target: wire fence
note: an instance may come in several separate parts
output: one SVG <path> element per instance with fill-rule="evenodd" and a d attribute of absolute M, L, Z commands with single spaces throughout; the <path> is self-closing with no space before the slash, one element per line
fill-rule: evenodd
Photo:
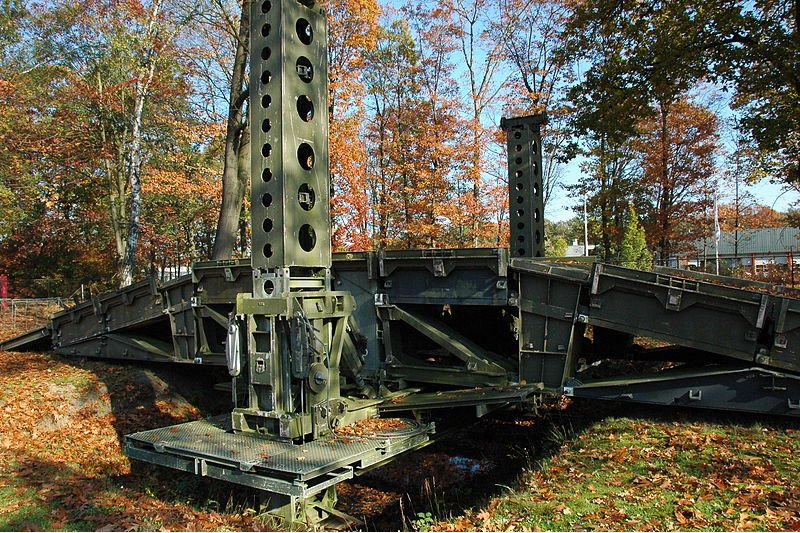
<path fill-rule="evenodd" d="M 53 314 L 64 309 L 66 301 L 62 298 L 12 298 L 7 299 L 0 299 L 0 339 L 5 339 L 42 326 L 47 323 Z"/>

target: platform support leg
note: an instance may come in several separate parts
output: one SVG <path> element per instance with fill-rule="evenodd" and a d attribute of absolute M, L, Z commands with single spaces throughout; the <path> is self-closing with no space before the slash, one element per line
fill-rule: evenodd
<path fill-rule="evenodd" d="M 281 525 L 290 529 L 315 530 L 323 528 L 327 530 L 339 530 L 350 529 L 363 523 L 359 520 L 335 509 L 337 498 L 335 485 L 324 490 L 308 498 L 278 494 L 265 491 L 260 492 L 262 509 L 281 522 Z"/>

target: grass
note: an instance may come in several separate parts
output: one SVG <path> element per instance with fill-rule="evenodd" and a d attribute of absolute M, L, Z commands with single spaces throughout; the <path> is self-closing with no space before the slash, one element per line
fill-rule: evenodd
<path fill-rule="evenodd" d="M 550 435 L 563 439 L 549 457 L 533 462 L 510 493 L 494 497 L 486 505 L 434 524 L 434 530 L 681 530 L 797 530 L 800 526 L 800 491 L 797 487 L 797 474 L 800 470 L 800 431 L 796 422 L 774 421 L 766 426 L 751 419 L 715 420 L 713 415 L 689 415 L 688 420 L 668 412 L 653 419 L 637 417 L 608 417 L 590 423 L 579 432 L 555 428 Z"/>

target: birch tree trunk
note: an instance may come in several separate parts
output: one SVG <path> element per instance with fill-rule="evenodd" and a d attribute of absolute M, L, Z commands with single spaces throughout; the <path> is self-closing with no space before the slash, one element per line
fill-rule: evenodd
<path fill-rule="evenodd" d="M 135 96 L 130 148 L 128 153 L 127 170 L 130 187 L 129 206 L 129 214 L 125 252 L 121 259 L 119 271 L 119 280 L 120 286 L 126 286 L 132 284 L 136 266 L 136 256 L 142 212 L 141 189 L 142 147 L 142 126 L 144 109 L 155 73 L 157 54 L 155 47 L 157 39 L 157 21 L 162 0 L 154 0 L 152 7 L 145 38 L 144 56 L 139 66 L 135 86 Z"/>
<path fill-rule="evenodd" d="M 243 111 L 248 94 L 247 88 L 243 89 L 248 52 L 249 30 L 249 8 L 250 0 L 242 0 L 242 8 L 229 96 L 229 104 L 226 131 L 223 176 L 222 181 L 222 198 L 212 256 L 213 260 L 230 259 L 232 255 L 238 230 L 243 200 L 249 177 L 249 126 L 246 122 Z"/>

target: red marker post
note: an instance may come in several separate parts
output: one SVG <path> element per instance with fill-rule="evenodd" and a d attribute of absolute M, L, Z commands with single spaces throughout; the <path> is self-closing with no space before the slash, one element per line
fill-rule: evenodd
<path fill-rule="evenodd" d="M 0 305 L 4 311 L 6 310 L 8 305 L 8 279 L 7 275 L 0 275 Z"/>

